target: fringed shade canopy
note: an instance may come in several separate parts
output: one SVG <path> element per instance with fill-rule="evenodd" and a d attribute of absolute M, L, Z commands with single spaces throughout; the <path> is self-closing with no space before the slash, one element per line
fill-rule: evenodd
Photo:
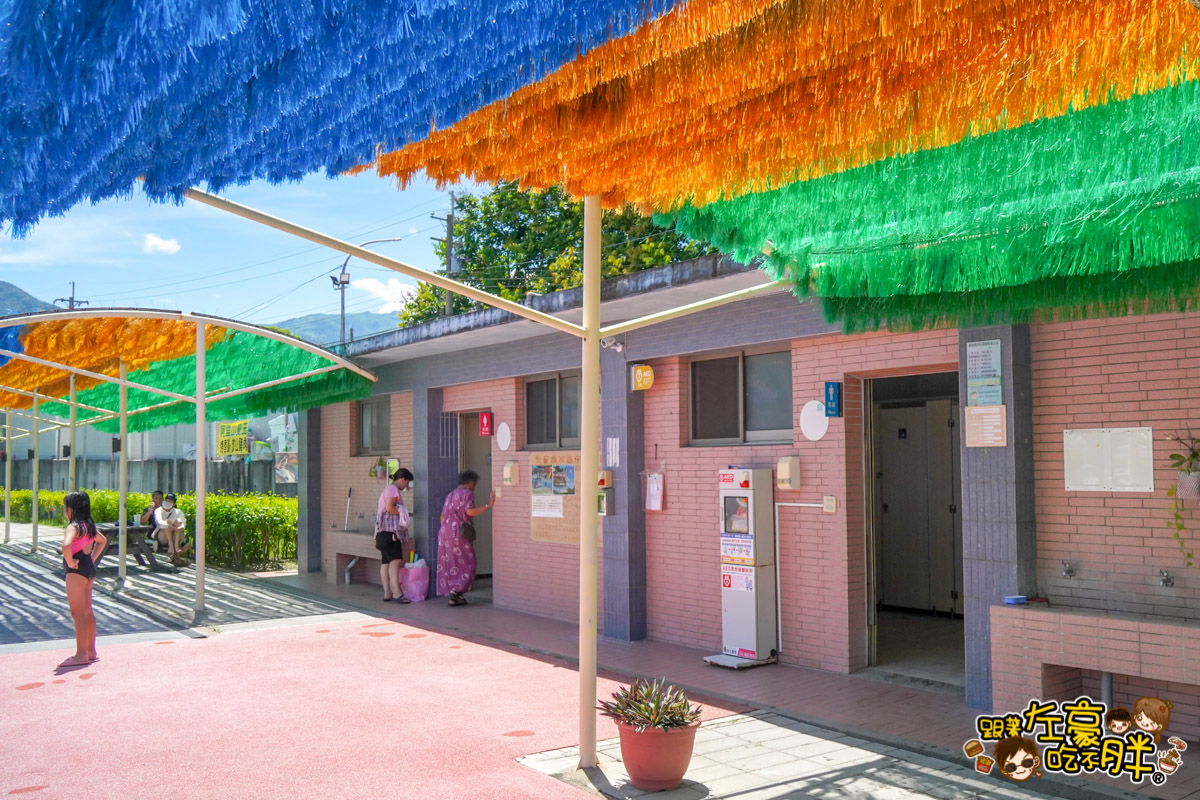
<path fill-rule="evenodd" d="M 29 409 L 35 397 L 68 399 L 70 367 L 117 379 L 123 361 L 129 383 L 194 397 L 198 388 L 195 349 L 196 321 L 207 323 L 206 376 L 207 414 L 211 420 L 228 419 L 277 411 L 295 411 L 368 396 L 374 376 L 337 355 L 291 337 L 239 323 L 168 312 L 106 310 L 91 312 L 62 312 L 4 318 L 8 326 L 0 328 L 0 349 L 13 355 L 0 355 L 0 408 Z M 196 420 L 193 405 L 142 389 L 128 389 L 129 430 L 137 431 Z M 101 378 L 76 374 L 77 417 L 81 421 L 100 418 L 94 426 L 103 431 L 117 431 L 120 387 Z M 41 401 L 39 414 L 67 418 L 71 412 L 67 402 Z"/>
<path fill-rule="evenodd" d="M 663 0 L 650 4 L 605 0 L 585 4 L 430 0 L 416 6 L 392 2 L 149 3 L 136 6 L 23 2 L 0 8 L 0 125 L 0 216 L 19 232 L 47 212 L 126 192 L 140 174 L 151 197 L 176 196 L 189 186 L 372 168 L 403 183 L 421 171 L 442 182 L 511 179 L 533 188 L 562 184 L 575 195 L 600 195 L 609 206 L 630 203 L 792 281 L 798 294 L 820 296 L 829 314 L 852 330 L 884 324 L 906 327 L 1049 315 L 1191 307 L 1200 294 L 1191 277 L 1197 249 L 1200 14 L 1184 0 Z"/>
<path fill-rule="evenodd" d="M 424 0 L 420 2 L 325 0 L 321 2 L 200 0 L 100 4 L 76 0 L 54 4 L 17 0 L 0 5 L 0 221 L 24 230 L 46 213 L 62 213 L 76 203 L 130 193 L 137 176 L 145 176 L 145 192 L 159 199 L 206 182 L 213 189 L 258 178 L 282 181 L 320 170 L 335 174 L 374 157 L 378 146 L 390 149 L 425 137 L 433 125 L 444 126 L 542 76 L 609 39 L 627 34 L 678 0 L 594 0 L 583 4 L 538 0 Z"/>

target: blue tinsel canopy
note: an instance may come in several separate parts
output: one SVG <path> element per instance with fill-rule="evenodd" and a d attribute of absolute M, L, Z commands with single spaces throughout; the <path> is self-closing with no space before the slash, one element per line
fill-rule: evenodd
<path fill-rule="evenodd" d="M 377 146 L 392 149 L 421 138 L 541 77 L 581 53 L 631 30 L 683 0 L 590 0 L 586 4 L 547 0 L 241 0 L 120 0 L 115 2 L 10 0 L 0 4 L 0 219 L 20 234 L 45 214 L 63 213 L 76 203 L 128 193 L 139 175 L 150 197 L 166 198 L 189 186 L 207 184 L 211 189 L 259 178 L 282 182 L 322 169 L 333 175 L 374 158 Z"/>

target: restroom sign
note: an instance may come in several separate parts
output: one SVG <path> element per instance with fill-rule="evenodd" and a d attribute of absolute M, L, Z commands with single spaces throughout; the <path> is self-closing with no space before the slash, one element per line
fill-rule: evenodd
<path fill-rule="evenodd" d="M 493 414 L 490 412 L 481 412 L 479 418 L 479 435 L 482 437 L 489 437 L 493 436 Z"/>

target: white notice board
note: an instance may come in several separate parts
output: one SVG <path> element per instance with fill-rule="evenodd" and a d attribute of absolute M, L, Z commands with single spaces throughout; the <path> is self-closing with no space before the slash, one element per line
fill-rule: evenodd
<path fill-rule="evenodd" d="M 1154 492 L 1153 439 L 1152 427 L 1138 428 L 1064 430 L 1065 489 L 1072 491 Z"/>

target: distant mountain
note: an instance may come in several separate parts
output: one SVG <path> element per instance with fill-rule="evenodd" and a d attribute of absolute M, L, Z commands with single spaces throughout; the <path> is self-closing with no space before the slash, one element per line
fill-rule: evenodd
<path fill-rule="evenodd" d="M 275 327 L 287 329 L 294 335 L 311 342 L 325 345 L 339 342 L 340 326 L 338 314 L 320 313 L 311 314 L 274 323 Z M 346 336 L 348 341 L 352 330 L 355 340 L 376 333 L 397 328 L 399 324 L 396 314 L 383 314 L 368 312 L 355 312 L 346 314 Z"/>
<path fill-rule="evenodd" d="M 0 281 L 0 316 L 50 310 L 55 308 L 52 304 L 39 300 L 11 283 Z"/>

